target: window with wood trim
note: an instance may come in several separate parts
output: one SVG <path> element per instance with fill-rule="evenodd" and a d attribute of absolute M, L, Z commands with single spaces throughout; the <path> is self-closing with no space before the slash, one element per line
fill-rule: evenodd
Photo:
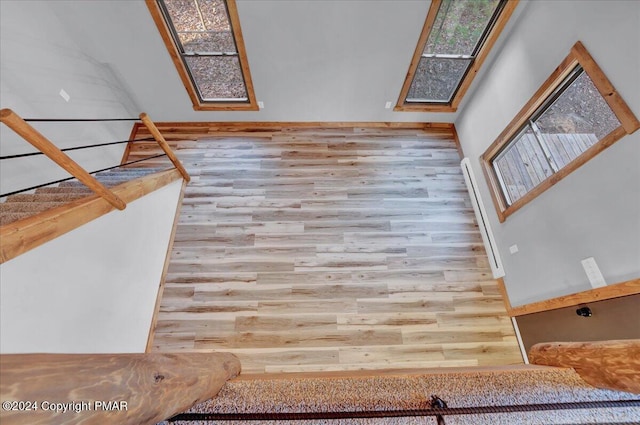
<path fill-rule="evenodd" d="M 147 5 L 157 26 L 191 100 L 195 110 L 258 110 L 245 51 L 235 0 L 146 0 Z"/>
<path fill-rule="evenodd" d="M 582 44 L 577 42 L 567 57 L 482 156 L 481 161 L 490 186 L 494 203 L 501 221 L 545 191 L 600 152 L 627 134 L 631 134 L 640 127 L 640 123 Z"/>
<path fill-rule="evenodd" d="M 394 111 L 420 111 L 451 112 L 455 111 L 491 48 L 517 5 L 518 0 L 433 0 L 429 10 L 413 57 L 396 106 Z"/>

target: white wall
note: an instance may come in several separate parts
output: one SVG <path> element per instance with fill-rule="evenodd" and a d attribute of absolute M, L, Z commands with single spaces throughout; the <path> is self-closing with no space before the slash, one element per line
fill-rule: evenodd
<path fill-rule="evenodd" d="M 453 122 L 457 114 L 393 112 L 384 108 L 386 101 L 396 102 L 429 7 L 429 1 L 403 0 L 351 0 L 329 1 L 307 0 L 238 0 L 237 5 L 257 99 L 264 102 L 266 109 L 256 112 L 195 112 L 144 1 L 55 1 L 56 14 L 84 46 L 103 61 L 111 63 L 127 83 L 142 108 L 156 121 L 390 121 Z"/>
<path fill-rule="evenodd" d="M 119 75 L 109 64 L 98 61 L 95 57 L 80 48 L 77 38 L 70 34 L 66 25 L 58 19 L 55 13 L 56 2 L 40 1 L 4 1 L 0 2 L 0 107 L 12 109 L 21 116 L 32 118 L 117 118 L 136 117 L 140 111 L 121 83 Z M 109 122 L 111 123 L 53 124 L 32 124 L 60 148 L 124 140 L 128 139 L 133 122 Z M 64 171 L 46 157 L 3 160 L 0 169 L 0 194 L 69 176 Z M 116 145 L 110 147 L 73 152 L 69 155 L 89 171 L 119 164 L 125 145 Z M 31 152 L 35 149 L 3 125 L 0 125 L 0 151 L 3 156 Z M 72 98 L 67 103 L 59 94 L 61 88 Z"/>
<path fill-rule="evenodd" d="M 512 304 L 517 305 L 589 289 L 589 284 L 579 260 L 594 256 L 608 285 L 640 277 L 640 131 L 625 137 L 515 213 L 500 224 L 493 209 L 489 213 L 506 271 L 505 281 Z M 484 71 L 484 77 L 455 122 L 465 155 L 471 158 L 476 174 L 482 175 L 479 157 L 565 57 L 574 43 L 581 40 L 635 114 L 640 115 L 640 1 L 569 1 L 525 1 L 518 8 L 526 8 L 512 24 L 513 28 L 494 63 Z M 485 202 L 491 205 L 489 192 L 485 179 L 480 179 L 481 192 Z M 518 244 L 519 252 L 511 256 L 508 248 L 513 244 Z"/>
<path fill-rule="evenodd" d="M 99 353 L 144 352 L 182 181 L 179 180 L 129 204 L 124 211 L 114 211 L 20 256 L 0 265 L 0 353 L 48 352 L 53 353 Z"/>

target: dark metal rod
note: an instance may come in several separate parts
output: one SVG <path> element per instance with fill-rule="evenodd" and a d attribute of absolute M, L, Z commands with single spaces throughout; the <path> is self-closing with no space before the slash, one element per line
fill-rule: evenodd
<path fill-rule="evenodd" d="M 153 138 L 146 138 L 142 139 L 127 140 L 112 142 L 74 147 L 69 148 L 61 149 L 62 152 L 66 151 L 79 150 L 89 148 L 120 144 L 132 142 L 145 141 L 153 141 Z M 12 159 L 31 156 L 42 155 L 42 152 L 31 152 L 33 153 L 15 154 L 17 155 L 0 156 L 0 160 Z"/>
<path fill-rule="evenodd" d="M 95 119 L 52 119 L 30 118 L 23 118 L 24 121 L 31 122 L 91 122 L 114 121 L 139 121 L 139 118 L 117 118 Z"/>
<path fill-rule="evenodd" d="M 41 184 L 27 188 L 3 194 L 0 194 L 0 198 L 9 196 L 51 185 L 75 179 L 75 176 L 66 178 Z M 164 154 L 160 154 L 129 162 L 93 171 L 89 172 L 89 174 L 93 174 L 117 168 L 136 163 L 159 157 L 167 155 L 163 153 Z"/>
<path fill-rule="evenodd" d="M 132 142 L 143 141 L 150 141 L 154 140 L 154 139 L 150 137 L 148 138 L 131 140 L 127 140 L 97 144 L 74 147 L 69 148 L 61 149 L 61 151 L 68 151 L 77 150 L 96 147 L 120 144 Z"/>
<path fill-rule="evenodd" d="M 380 411 L 321 412 L 275 412 L 253 413 L 181 413 L 167 420 L 171 422 L 194 421 L 220 421 L 224 420 L 231 421 L 287 420 L 291 421 L 302 420 L 335 419 L 364 418 L 398 417 L 433 416 L 506 413 L 540 411 L 603 408 L 630 407 L 640 407 L 640 400 L 619 400 L 615 401 L 593 401 L 545 404 L 517 405 L 487 406 L 406 410 Z"/>
<path fill-rule="evenodd" d="M 163 154 L 159 154 L 141 159 L 109 167 L 97 170 L 90 172 L 90 174 L 98 173 L 99 172 L 106 171 L 117 168 L 122 167 L 136 163 L 145 161 L 151 159 L 157 158 L 159 157 L 166 156 L 166 153 L 161 153 Z"/>

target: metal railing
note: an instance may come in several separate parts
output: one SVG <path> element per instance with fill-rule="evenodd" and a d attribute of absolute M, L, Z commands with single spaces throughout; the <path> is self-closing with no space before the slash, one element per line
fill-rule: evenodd
<path fill-rule="evenodd" d="M 74 179 L 77 179 L 116 208 L 121 210 L 126 208 L 126 203 L 96 179 L 93 175 L 97 173 L 160 157 L 167 156 L 186 181 L 190 181 L 190 176 L 177 158 L 160 132 L 146 113 L 140 114 L 139 118 L 73 119 L 58 119 L 22 118 L 10 109 L 1 109 L 0 114 L 0 121 L 10 128 L 38 150 L 37 152 L 0 156 L 0 160 L 9 160 L 41 155 L 45 155 L 69 173 L 71 177 L 48 182 L 6 193 L 0 194 L 0 198 L 24 192 Z M 129 140 L 121 140 L 60 149 L 27 122 L 104 122 L 106 121 L 141 121 L 147 128 L 153 137 Z M 88 172 L 66 154 L 64 152 L 122 144 L 151 141 L 157 141 L 164 153 Z"/>

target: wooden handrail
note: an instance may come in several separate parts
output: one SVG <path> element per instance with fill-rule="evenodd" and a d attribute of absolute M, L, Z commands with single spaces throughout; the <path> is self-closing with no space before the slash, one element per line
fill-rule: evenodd
<path fill-rule="evenodd" d="M 2 109 L 0 112 L 0 121 L 6 125 L 28 142 L 84 184 L 90 189 L 110 203 L 117 209 L 122 210 L 126 208 L 126 204 L 79 165 L 63 152 L 44 136 L 10 109 Z"/>
<path fill-rule="evenodd" d="M 147 128 L 151 134 L 168 157 L 181 174 L 186 182 L 190 182 L 190 177 L 188 173 L 179 160 L 173 152 L 169 145 L 164 138 L 153 122 L 146 113 L 141 113 L 139 117 L 143 123 Z"/>
<path fill-rule="evenodd" d="M 535 344 L 530 350 L 529 357 L 531 364 L 561 367 L 569 367 L 574 368 L 584 381 L 598 388 L 612 389 L 640 394 L 640 338 L 630 340 L 619 340 L 588 342 L 559 342 Z"/>
<path fill-rule="evenodd" d="M 216 396 L 226 381 L 240 374 L 240 362 L 234 355 L 227 353 L 154 353 L 150 354 L 12 354 L 0 356 L 0 395 L 3 403 L 0 418 L 3 425 L 33 424 L 155 424 L 182 412 L 195 404 Z M 38 403 L 37 410 L 33 410 L 33 403 Z"/>
<path fill-rule="evenodd" d="M 114 207 L 97 195 L 91 195 L 8 224 L 0 227 L 0 264 L 12 259 L 95 219 L 112 211 Z M 176 169 L 171 169 L 125 182 L 112 188 L 113 192 L 126 203 L 130 203 L 182 177 Z"/>

